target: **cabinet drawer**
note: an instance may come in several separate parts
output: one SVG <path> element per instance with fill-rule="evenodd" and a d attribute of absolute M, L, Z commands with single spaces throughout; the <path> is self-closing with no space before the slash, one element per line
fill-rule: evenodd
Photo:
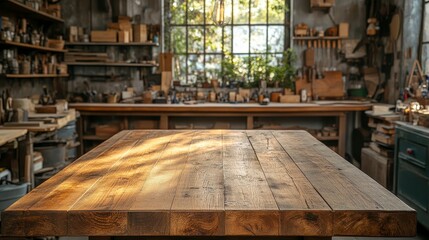
<path fill-rule="evenodd" d="M 420 171 L 407 162 L 400 158 L 398 162 L 397 183 L 397 195 L 408 202 L 419 208 L 418 210 L 422 212 L 427 213 L 428 208 L 429 204 L 429 181 L 427 177 L 423 175 Z"/>
<path fill-rule="evenodd" d="M 408 161 L 412 164 L 416 165 L 422 168 L 426 169 L 427 165 L 428 157 L 428 150 L 427 146 L 423 145 L 404 139 L 400 139 L 399 142 L 399 157 L 404 159 Z"/>

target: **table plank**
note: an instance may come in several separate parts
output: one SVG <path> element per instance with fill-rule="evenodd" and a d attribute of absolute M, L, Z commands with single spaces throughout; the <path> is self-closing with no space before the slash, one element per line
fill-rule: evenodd
<path fill-rule="evenodd" d="M 171 235 L 189 235 L 193 236 L 204 235 L 224 235 L 224 191 L 223 172 L 222 149 L 222 131 L 200 131 L 194 137 L 190 146 L 191 153 L 189 157 L 180 179 L 171 209 Z"/>
<path fill-rule="evenodd" d="M 295 236 L 304 234 L 308 236 L 332 236 L 332 214 L 331 209 L 296 165 L 290 157 L 284 150 L 271 131 L 248 131 L 248 136 L 258 158 L 278 206 L 280 210 L 280 219 L 281 227 L 280 234 L 283 236 Z"/>
<path fill-rule="evenodd" d="M 360 170 L 356 168 L 336 154 L 305 131 L 282 131 L 273 133 L 283 147 L 292 158 L 311 183 L 334 211 L 334 235 L 339 236 L 415 236 L 416 232 L 416 223 L 415 212 L 391 193 L 366 176 Z"/>
<path fill-rule="evenodd" d="M 130 234 L 151 235 L 169 235 L 171 226 L 170 215 L 171 207 L 176 193 L 180 177 L 185 167 L 189 157 L 192 154 L 190 146 L 196 133 L 189 131 L 168 131 L 173 137 L 159 157 L 163 161 L 158 161 L 148 174 L 143 186 L 136 194 L 134 203 L 130 205 L 129 222 Z M 141 223 L 145 223 L 143 226 Z"/>
<path fill-rule="evenodd" d="M 226 131 L 223 137 L 223 157 L 224 173 L 225 195 L 225 231 L 227 235 L 233 235 L 250 236 L 255 235 L 274 236 L 279 235 L 279 222 L 280 218 L 279 213 L 279 209 L 264 174 L 258 159 L 255 154 L 245 131 Z"/>

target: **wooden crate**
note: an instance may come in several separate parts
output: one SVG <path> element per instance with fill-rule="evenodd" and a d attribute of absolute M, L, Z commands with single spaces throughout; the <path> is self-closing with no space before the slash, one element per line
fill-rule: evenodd
<path fill-rule="evenodd" d="M 378 154 L 369 148 L 363 148 L 361 152 L 361 170 L 380 184 L 386 188 L 390 190 L 392 189 L 393 177 L 393 159 L 385 157 Z"/>
<path fill-rule="evenodd" d="M 138 42 L 143 43 L 148 41 L 147 34 L 147 26 L 143 24 L 133 24 L 133 38 L 134 42 Z"/>
<path fill-rule="evenodd" d="M 110 30 L 108 31 L 91 31 L 91 41 L 94 42 L 117 42 L 117 31 L 114 31 Z"/>
<path fill-rule="evenodd" d="M 118 42 L 123 43 L 129 43 L 130 41 L 129 35 L 129 31 L 125 30 L 120 30 L 122 31 L 118 31 Z"/>

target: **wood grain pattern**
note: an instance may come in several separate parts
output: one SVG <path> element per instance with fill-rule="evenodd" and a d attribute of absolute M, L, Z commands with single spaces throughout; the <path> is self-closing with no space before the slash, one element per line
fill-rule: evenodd
<path fill-rule="evenodd" d="M 249 131 L 247 133 L 264 172 L 265 176 L 281 212 L 280 220 L 281 224 L 280 234 L 284 236 L 297 236 L 302 233 L 309 236 L 312 234 L 315 236 L 332 236 L 332 225 L 330 219 L 332 216 L 331 209 L 313 187 L 298 167 L 284 150 L 280 144 L 270 131 Z"/>
<path fill-rule="evenodd" d="M 349 163 L 337 155 L 332 153 L 329 149 L 307 133 L 303 131 L 292 131 L 288 132 L 276 132 L 274 134 L 284 148 L 293 159 L 318 192 L 330 206 L 334 212 L 333 223 L 333 234 L 343 236 L 347 231 L 353 234 L 365 236 L 364 231 L 369 236 L 415 236 L 416 232 L 416 227 L 412 224 L 397 225 L 405 215 L 414 220 L 415 212 L 409 207 L 387 190 Z M 359 223 L 375 229 L 365 230 L 361 227 L 353 228 L 344 228 L 345 222 L 354 222 L 359 218 Z M 380 232 L 380 226 L 374 224 L 374 219 L 379 219 L 384 230 Z M 344 221 L 345 212 L 349 219 Z M 413 221 L 406 220 L 409 224 Z M 388 217 L 386 221 L 385 213 Z M 368 215 L 365 213 L 372 213 Z"/>
<path fill-rule="evenodd" d="M 240 240 L 247 236 L 259 236 L 265 239 L 271 237 L 302 237 L 310 239 L 327 239 L 333 236 L 414 236 L 416 229 L 416 213 L 397 198 L 304 131 L 239 131 L 217 130 L 213 131 L 124 131 L 105 142 L 47 181 L 2 213 L 2 235 L 14 237 L 58 235 L 59 236 L 87 236 L 97 237 L 118 236 L 131 239 L 143 239 L 147 238 L 165 240 L 174 237 L 224 237 Z"/>
<path fill-rule="evenodd" d="M 218 235 L 224 235 L 224 191 L 223 172 L 222 149 L 222 131 L 202 131 L 197 133 L 190 144 L 190 152 L 186 164 L 179 181 L 173 203 L 171 207 L 171 235 L 202 235 L 207 236 Z"/>
<path fill-rule="evenodd" d="M 245 132 L 236 131 L 238 132 L 229 132 L 223 136 L 223 155 L 224 175 L 225 195 L 226 225 L 225 230 L 227 235 L 279 235 L 279 225 L 278 208 L 272 192 L 266 180 L 261 166 Z M 265 214 L 261 217 L 260 213 L 248 214 L 252 211 L 259 211 L 261 210 L 268 211 L 272 214 Z M 246 219 L 246 222 L 240 222 L 241 219 Z"/>

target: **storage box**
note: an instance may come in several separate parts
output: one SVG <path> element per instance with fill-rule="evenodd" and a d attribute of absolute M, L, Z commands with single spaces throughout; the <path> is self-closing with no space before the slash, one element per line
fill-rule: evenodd
<path fill-rule="evenodd" d="M 122 30 L 118 32 L 118 42 L 123 43 L 128 43 L 130 42 L 129 35 L 129 31 L 123 30 Z"/>
<path fill-rule="evenodd" d="M 68 30 L 68 41 L 71 42 L 77 42 L 79 41 L 79 37 L 78 28 L 77 26 L 70 26 Z"/>
<path fill-rule="evenodd" d="M 311 7 L 331 7 L 335 5 L 335 0 L 311 0 Z"/>
<path fill-rule="evenodd" d="M 349 23 L 345 22 L 339 24 L 339 37 L 344 38 L 348 38 L 349 36 Z"/>
<path fill-rule="evenodd" d="M 144 43 L 142 42 L 147 42 L 147 26 L 143 24 L 133 24 L 133 38 L 134 42 L 139 42 Z"/>
<path fill-rule="evenodd" d="M 91 41 L 94 42 L 117 42 L 117 32 L 115 31 L 109 30 L 111 31 L 91 31 Z"/>
<path fill-rule="evenodd" d="M 280 103 L 300 103 L 300 95 L 283 95 L 281 96 L 280 97 Z"/>

